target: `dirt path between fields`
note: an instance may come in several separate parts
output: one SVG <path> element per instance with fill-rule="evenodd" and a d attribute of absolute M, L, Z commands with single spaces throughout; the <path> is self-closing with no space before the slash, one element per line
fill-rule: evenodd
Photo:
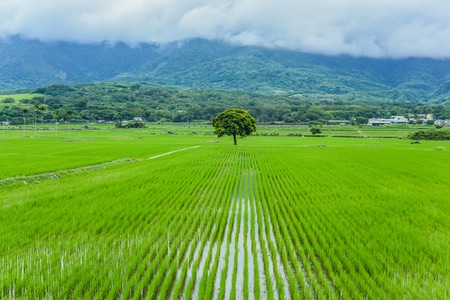
<path fill-rule="evenodd" d="M 19 176 L 1 179 L 0 180 L 0 186 L 13 184 L 18 183 L 28 184 L 31 183 L 38 183 L 41 181 L 58 179 L 63 176 L 66 175 L 85 172 L 102 168 L 109 166 L 132 162 L 147 160 L 151 160 L 179 152 L 197 148 L 201 146 L 194 146 L 175 150 L 156 155 L 145 159 L 127 158 L 123 158 L 108 162 L 91 165 L 75 168 L 64 170 L 30 175 L 26 176 Z"/>

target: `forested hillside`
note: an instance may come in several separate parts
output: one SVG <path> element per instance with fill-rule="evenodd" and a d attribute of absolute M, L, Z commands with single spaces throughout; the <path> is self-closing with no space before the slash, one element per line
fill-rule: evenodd
<path fill-rule="evenodd" d="M 140 117 L 149 122 L 172 121 L 179 122 L 188 122 L 202 120 L 209 120 L 223 110 L 230 107 L 240 107 L 248 110 L 261 123 L 267 123 L 279 121 L 290 123 L 310 123 L 325 122 L 329 120 L 353 120 L 359 123 L 367 123 L 367 118 L 378 117 L 388 117 L 392 115 L 424 114 L 433 113 L 436 118 L 450 119 L 450 109 L 448 105 L 426 104 L 386 101 L 377 101 L 369 103 L 360 102 L 356 100 L 320 100 L 312 101 L 302 98 L 282 96 L 274 96 L 235 91 L 214 91 L 179 88 L 169 88 L 147 84 L 111 83 L 88 83 L 90 84 L 67 85 L 60 84 L 19 91 L 21 95 L 0 95 L 0 121 L 7 121 L 19 125 L 24 123 L 24 118 L 38 118 L 48 122 L 54 122 L 58 111 L 61 119 L 67 120 L 66 111 L 73 111 L 72 120 L 79 122 L 87 122 L 131 120 L 135 117 Z M 24 108 L 27 112 L 24 116 Z"/>
<path fill-rule="evenodd" d="M 410 103 L 450 104 L 450 60 L 446 59 L 439 60 L 415 58 L 397 60 L 391 59 L 379 59 L 345 56 L 328 56 L 302 53 L 291 51 L 231 45 L 218 41 L 209 41 L 196 39 L 163 45 L 151 44 L 126 45 L 122 43 L 80 44 L 61 42 L 43 42 L 35 40 L 25 40 L 16 36 L 0 41 L 0 90 L 15 90 L 21 88 L 38 87 L 53 84 L 71 84 L 106 81 L 147 83 L 205 90 L 227 90 L 253 92 L 258 94 L 292 96 L 298 99 L 309 101 L 350 101 L 357 102 L 390 101 Z"/>
<path fill-rule="evenodd" d="M 0 42 L 0 90 L 13 89 L 28 87 L 37 87 L 57 83 L 65 83 L 69 84 L 107 80 L 123 72 L 128 72 L 133 70 L 153 59 L 161 56 L 159 47 L 148 44 L 143 44 L 138 47 L 130 47 L 121 43 L 112 45 L 107 43 L 95 44 L 82 44 L 62 42 L 42 42 L 35 40 L 25 40 L 15 36 Z"/>

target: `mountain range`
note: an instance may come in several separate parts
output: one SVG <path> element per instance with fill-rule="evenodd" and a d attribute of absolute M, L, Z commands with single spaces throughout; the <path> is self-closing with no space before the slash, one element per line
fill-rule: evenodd
<path fill-rule="evenodd" d="M 120 43 L 79 44 L 70 42 L 48 42 L 26 39 L 19 36 L 11 36 L 0 41 L 0 90 L 14 90 L 44 86 L 54 84 L 71 84 L 108 81 L 127 82 L 141 82 L 189 88 L 213 90 L 234 90 L 252 92 L 268 95 L 279 95 L 292 96 L 313 101 L 322 100 L 354 100 L 360 102 L 369 102 L 378 100 L 389 101 L 450 104 L 450 59 L 411 58 L 403 59 L 379 59 L 363 57 L 318 55 L 278 49 L 233 45 L 224 42 L 196 39 L 174 42 L 163 45 L 146 43 L 131 45 Z"/>

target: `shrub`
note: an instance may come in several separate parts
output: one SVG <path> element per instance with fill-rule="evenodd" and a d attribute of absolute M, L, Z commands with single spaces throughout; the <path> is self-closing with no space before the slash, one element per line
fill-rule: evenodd
<path fill-rule="evenodd" d="M 316 127 L 314 127 L 310 128 L 310 130 L 311 134 L 316 135 L 314 134 L 319 134 L 321 133 L 321 129 Z"/>
<path fill-rule="evenodd" d="M 426 131 L 418 131 L 413 133 L 409 135 L 408 136 L 409 139 L 418 140 L 450 140 L 450 131 L 448 130 L 430 130 Z"/>
<path fill-rule="evenodd" d="M 0 102 L 5 103 L 15 103 L 15 102 L 14 98 L 9 97 L 4 99 Z"/>

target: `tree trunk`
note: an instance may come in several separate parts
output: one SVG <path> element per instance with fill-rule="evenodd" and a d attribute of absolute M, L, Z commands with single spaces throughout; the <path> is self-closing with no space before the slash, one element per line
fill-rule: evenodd
<path fill-rule="evenodd" d="M 237 136 L 235 133 L 233 136 L 234 141 L 234 145 L 237 145 Z"/>

